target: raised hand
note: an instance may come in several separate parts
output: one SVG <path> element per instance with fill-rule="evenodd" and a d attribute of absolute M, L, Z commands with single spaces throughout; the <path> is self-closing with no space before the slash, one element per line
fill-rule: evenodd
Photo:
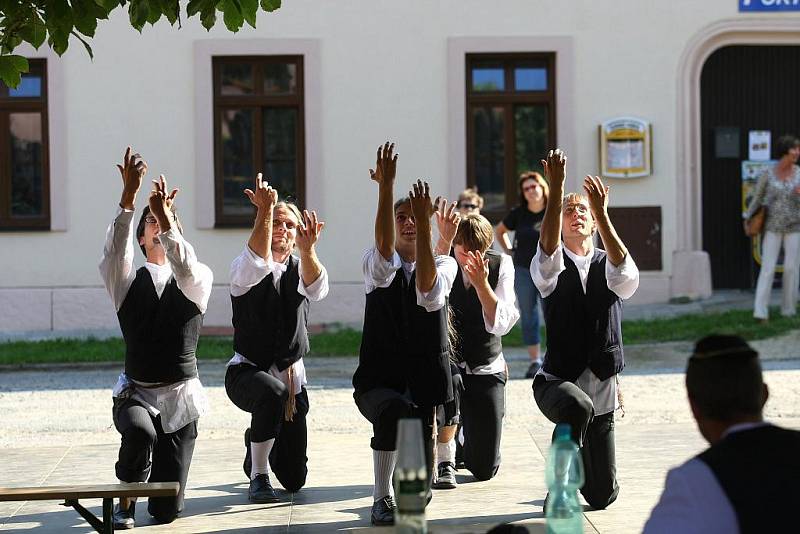
<path fill-rule="evenodd" d="M 467 260 L 463 267 L 466 274 L 470 282 L 474 287 L 488 282 L 489 271 L 488 266 L 488 259 L 484 258 L 484 254 L 478 251 L 469 251 L 467 254 Z"/>
<path fill-rule="evenodd" d="M 262 180 L 262 173 L 258 173 L 255 178 L 255 190 L 247 189 L 244 190 L 245 195 L 249 198 L 250 202 L 260 210 L 271 210 L 277 203 L 278 193 L 275 189 L 268 185 L 268 182 Z"/>
<path fill-rule="evenodd" d="M 321 233 L 325 225 L 324 221 L 319 221 L 315 211 L 303 210 L 303 224 L 297 227 L 296 234 L 296 245 L 301 252 L 310 252 L 318 240 Z"/>
<path fill-rule="evenodd" d="M 599 177 L 587 175 L 584 181 L 583 188 L 587 195 L 591 211 L 596 221 L 607 210 L 609 195 L 609 187 L 604 185 Z"/>
<path fill-rule="evenodd" d="M 176 187 L 169 193 L 165 177 L 162 173 L 157 180 L 153 180 L 154 187 L 148 199 L 150 210 L 159 222 L 161 232 L 165 232 L 169 229 L 174 218 L 172 211 L 172 206 L 179 191 Z"/>
<path fill-rule="evenodd" d="M 409 196 L 412 212 L 415 218 L 417 226 L 422 221 L 429 221 L 435 210 L 435 208 L 430 197 L 430 188 L 428 183 L 418 180 L 412 187 L 412 191 L 409 191 Z"/>
<path fill-rule="evenodd" d="M 396 167 L 398 155 L 394 153 L 394 144 L 387 141 L 383 146 L 379 146 L 377 152 L 377 159 L 375 169 L 369 169 L 370 178 L 380 184 L 392 184 L 395 178 L 396 172 Z"/>
<path fill-rule="evenodd" d="M 434 203 L 436 210 L 435 214 L 440 238 L 452 243 L 457 231 L 461 218 L 460 214 L 456 208 L 457 202 L 448 203 L 445 198 L 437 197 Z"/>
<path fill-rule="evenodd" d="M 143 178 L 147 171 L 147 164 L 138 153 L 131 155 L 132 149 L 128 146 L 123 157 L 123 164 L 116 165 L 120 172 L 123 184 L 123 189 L 120 206 L 126 209 L 133 209 L 135 197 L 141 186 Z"/>
<path fill-rule="evenodd" d="M 549 151 L 546 159 L 541 160 L 545 177 L 550 184 L 551 188 L 555 185 L 559 186 L 563 186 L 566 174 L 566 166 L 567 158 L 561 148 Z"/>

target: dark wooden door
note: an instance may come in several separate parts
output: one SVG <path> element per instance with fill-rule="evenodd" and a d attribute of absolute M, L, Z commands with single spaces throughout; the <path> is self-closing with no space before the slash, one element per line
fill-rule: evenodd
<path fill-rule="evenodd" d="M 800 135 L 800 46 L 728 46 L 715 51 L 705 63 L 701 76 L 702 178 L 703 247 L 710 255 L 714 288 L 753 288 L 758 267 L 752 259 L 749 240 L 743 236 L 741 215 L 742 209 L 741 161 L 748 158 L 748 131 L 753 130 L 769 130 L 772 134 L 772 147 L 780 136 L 787 134 Z M 738 133 L 738 156 L 725 142 L 735 140 Z"/>

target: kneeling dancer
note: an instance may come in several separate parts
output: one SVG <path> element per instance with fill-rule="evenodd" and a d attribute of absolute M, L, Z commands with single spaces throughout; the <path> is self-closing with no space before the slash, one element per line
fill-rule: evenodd
<path fill-rule="evenodd" d="M 441 236 L 437 245 L 437 252 L 450 251 L 451 241 L 454 245 L 452 252 L 460 268 L 451 289 L 449 301 L 457 340 L 454 349 L 460 375 L 460 388 L 454 380 L 454 400 L 444 406 L 445 419 L 454 420 L 450 414 L 456 413 L 462 427 L 459 436 L 454 439 L 456 425 L 444 426 L 439 431 L 437 450 L 437 475 L 433 487 L 440 489 L 456 488 L 455 468 L 456 439 L 461 446 L 461 454 L 466 468 L 479 480 L 487 480 L 496 475 L 500 465 L 500 444 L 505 407 L 505 388 L 508 378 L 508 370 L 502 351 L 502 336 L 507 334 L 520 316 L 515 304 L 514 281 L 514 266 L 510 256 L 489 249 L 493 239 L 493 230 L 490 222 L 480 214 L 467 214 L 457 225 L 454 236 L 449 229 L 452 223 L 443 204 L 437 214 Z"/>
<path fill-rule="evenodd" d="M 258 173 L 254 190 L 246 189 L 245 193 L 257 209 L 254 227 L 245 249 L 231 264 L 231 288 L 235 354 L 228 364 L 224 385 L 228 396 L 237 407 L 252 414 L 251 423 L 244 436 L 246 451 L 243 469 L 250 481 L 248 496 L 253 503 L 276 502 L 278 498 L 269 480 L 268 465 L 286 490 L 294 493 L 304 486 L 307 473 L 307 433 L 306 418 L 309 407 L 303 358 L 309 351 L 307 324 L 309 302 L 322 300 L 328 294 L 328 275 L 315 252 L 315 245 L 324 226 L 315 212 L 304 211 L 302 215 L 294 204 L 277 200 L 277 191 L 268 185 Z M 292 255 L 295 245 L 299 252 L 299 258 Z"/>
<path fill-rule="evenodd" d="M 401 418 L 414 417 L 422 419 L 429 479 L 432 472 L 432 454 L 435 407 L 452 398 L 452 381 L 449 361 L 450 347 L 448 336 L 447 299 L 457 268 L 454 258 L 444 255 L 434 257 L 430 219 L 434 211 L 427 183 L 416 182 L 409 199 L 402 199 L 393 204 L 393 193 L 397 156 L 393 156 L 393 145 L 386 144 L 378 149 L 376 169 L 370 171 L 371 178 L 379 185 L 378 207 L 375 225 L 375 246 L 365 252 L 362 264 L 366 283 L 366 307 L 359 363 L 353 378 L 354 396 L 358 409 L 373 425 L 372 447 L 375 476 L 371 522 L 376 525 L 393 524 L 394 517 L 391 479 L 397 457 L 396 446 L 397 421 Z"/>
<path fill-rule="evenodd" d="M 590 506 L 602 510 L 616 500 L 619 490 L 616 475 L 614 431 L 614 414 L 617 397 L 616 375 L 624 368 L 622 337 L 622 301 L 633 295 L 639 284 L 639 272 L 628 251 L 614 229 L 607 212 L 609 190 L 598 177 L 586 176 L 583 186 L 586 196 L 574 193 L 563 197 L 566 158 L 562 150 L 549 151 L 547 160 L 542 162 L 551 187 L 537 251 L 531 263 L 531 276 L 541 295 L 547 336 L 547 350 L 542 368 L 537 372 L 532 385 L 534 398 L 541 412 L 554 423 L 570 423 L 572 438 L 580 447 L 585 471 L 585 483 L 580 491 Z M 592 240 L 597 229 L 607 250 L 596 249 Z"/>
<path fill-rule="evenodd" d="M 183 239 L 181 226 L 174 212 L 174 202 L 178 189 L 169 192 L 163 174 L 157 181 L 136 227 L 136 239 L 146 258 L 146 265 L 134 271 L 133 220 L 135 198 L 147 169 L 146 163 L 128 147 L 122 165 L 118 165 L 123 181 L 123 190 L 115 218 L 108 230 L 102 259 L 99 268 L 105 284 L 115 306 L 126 347 L 125 368 L 113 390 L 113 421 L 122 438 L 119 455 L 115 468 L 118 479 L 123 482 L 179 482 L 180 490 L 176 497 L 153 497 L 148 500 L 148 512 L 160 523 L 171 523 L 183 509 L 185 488 L 197 433 L 197 419 L 207 411 L 207 398 L 198 377 L 195 352 L 213 281 L 212 271 L 197 260 L 193 247 Z M 127 529 L 135 527 L 135 499 L 122 498 L 115 508 L 113 521 L 115 529 Z"/>

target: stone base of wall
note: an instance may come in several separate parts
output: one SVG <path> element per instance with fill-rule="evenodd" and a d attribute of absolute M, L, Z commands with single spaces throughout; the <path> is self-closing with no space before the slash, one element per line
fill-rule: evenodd
<path fill-rule="evenodd" d="M 69 337 L 115 337 L 121 335 L 118 325 L 115 311 L 105 290 L 100 287 L 80 288 L 12 288 L 0 289 L 0 340 Z M 360 329 L 362 324 L 365 298 L 363 283 L 333 283 L 327 298 L 320 302 L 312 304 L 309 318 L 310 330 L 321 331 L 325 325 L 335 324 Z M 205 333 L 212 335 L 231 335 L 231 305 L 227 284 L 213 287 L 204 323 Z M 667 275 L 643 272 L 641 276 L 640 287 L 629 304 L 646 304 L 666 302 L 670 299 L 670 279 Z"/>

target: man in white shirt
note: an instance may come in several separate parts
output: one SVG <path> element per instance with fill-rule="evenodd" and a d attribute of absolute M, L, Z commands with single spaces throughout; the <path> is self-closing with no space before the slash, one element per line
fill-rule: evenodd
<path fill-rule="evenodd" d="M 644 528 L 645 534 L 724 534 L 774 532 L 787 532 L 795 521 L 794 508 L 800 500 L 800 490 L 797 482 L 800 477 L 800 432 L 783 428 L 764 422 L 762 412 L 768 397 L 768 389 L 763 380 L 757 352 L 738 336 L 710 335 L 698 341 L 686 368 L 686 387 L 691 409 L 700 432 L 710 445 L 707 450 L 683 464 L 669 471 L 661 497 Z"/>
<path fill-rule="evenodd" d="M 246 451 L 244 470 L 250 481 L 248 495 L 252 503 L 276 502 L 278 498 L 269 480 L 268 465 L 286 490 L 294 493 L 304 486 L 307 473 L 307 431 L 306 418 L 309 407 L 303 358 L 309 351 L 307 324 L 310 303 L 323 299 L 328 294 L 328 275 L 317 256 L 315 247 L 324 226 L 314 211 L 301 214 L 295 204 L 277 201 L 277 191 L 268 185 L 258 173 L 254 190 L 246 189 L 245 193 L 256 208 L 254 227 L 244 251 L 231 264 L 231 292 L 234 332 L 234 355 L 228 364 L 225 380 L 226 393 L 236 406 L 251 414 L 251 423 L 244 436 Z M 300 258 L 292 255 L 297 248 Z"/>
<path fill-rule="evenodd" d="M 144 267 L 134 271 L 133 219 L 135 201 L 148 165 L 128 147 L 122 165 L 117 165 L 123 179 L 123 190 L 114 221 L 108 228 L 103 255 L 99 268 L 105 285 L 114 304 L 126 344 L 125 369 L 114 388 L 113 421 L 122 438 L 116 470 L 117 477 L 124 482 L 151 482 L 178 481 L 181 487 L 177 497 L 149 498 L 148 511 L 160 523 L 172 522 L 183 508 L 184 493 L 197 432 L 197 419 L 207 411 L 207 398 L 198 377 L 195 352 L 213 281 L 212 271 L 197 260 L 193 247 L 183 239 L 181 226 L 174 213 L 174 200 L 179 190 L 168 191 L 163 174 L 156 182 L 136 228 L 136 238 L 147 260 Z M 126 529 L 135 527 L 135 500 L 122 498 L 115 510 L 113 520 L 115 529 Z"/>
<path fill-rule="evenodd" d="M 457 268 L 453 257 L 433 254 L 431 221 L 434 211 L 428 184 L 418 180 L 409 196 L 394 203 L 393 194 L 397 157 L 393 153 L 394 145 L 387 143 L 378 149 L 376 168 L 369 174 L 379 187 L 378 206 L 375 224 L 375 246 L 366 251 L 362 262 L 366 288 L 365 318 L 358 367 L 353 377 L 354 398 L 360 411 L 373 425 L 372 449 L 375 481 L 371 522 L 376 525 L 393 524 L 394 517 L 391 479 L 397 457 L 396 443 L 397 421 L 401 418 L 413 417 L 422 419 L 429 479 L 432 472 L 433 442 L 431 435 L 436 406 L 452 398 L 452 378 L 449 360 L 450 352 L 447 299 Z"/>
<path fill-rule="evenodd" d="M 553 423 L 570 423 L 573 439 L 581 449 L 586 481 L 581 491 L 588 504 L 596 509 L 604 509 L 616 499 L 619 489 L 617 482 L 614 439 L 614 414 L 617 389 L 616 376 L 624 366 L 621 326 L 622 318 L 622 300 L 630 298 L 638 287 L 639 275 L 637 268 L 610 221 L 607 211 L 609 188 L 597 177 L 586 176 L 583 187 L 587 196 L 571 193 L 564 198 L 563 188 L 566 172 L 566 157 L 561 150 L 549 151 L 547 161 L 541 161 L 551 187 L 537 251 L 531 263 L 531 276 L 541 295 L 547 335 L 547 350 L 543 365 L 532 382 L 534 397 L 541 412 Z M 599 231 L 606 250 L 596 249 L 593 242 L 595 231 Z"/>

